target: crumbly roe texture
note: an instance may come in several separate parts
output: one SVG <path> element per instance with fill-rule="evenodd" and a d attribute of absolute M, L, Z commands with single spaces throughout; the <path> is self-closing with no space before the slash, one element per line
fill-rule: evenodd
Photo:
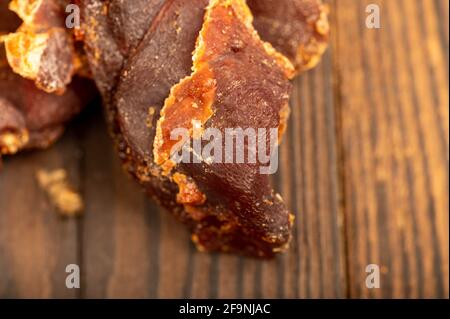
<path fill-rule="evenodd" d="M 202 127 L 214 114 L 213 106 L 216 98 L 216 84 L 215 73 L 221 70 L 215 70 L 213 66 L 214 61 L 219 60 L 235 47 L 237 51 L 242 44 L 239 38 L 240 29 L 243 25 L 252 36 L 253 43 L 244 44 L 264 48 L 268 58 L 275 60 L 288 79 L 294 76 L 295 70 L 289 60 L 279 53 L 268 42 L 262 42 L 252 25 L 253 17 L 244 0 L 212 0 L 207 9 L 204 24 L 197 41 L 196 49 L 193 56 L 193 73 L 171 89 L 170 95 L 166 100 L 157 125 L 153 151 L 155 163 L 161 166 L 164 174 L 168 175 L 176 164 L 170 159 L 171 152 L 179 151 L 172 148 L 182 140 L 171 140 L 171 133 L 174 129 L 181 128 L 187 129 L 192 137 L 192 125 L 193 121 L 201 123 Z M 284 132 L 285 124 L 289 111 L 287 107 L 283 107 L 280 111 L 280 116 L 282 120 L 280 124 L 280 133 Z M 245 70 L 236 70 L 236 72 L 245 72 Z"/>
<path fill-rule="evenodd" d="M 178 185 L 179 189 L 179 193 L 177 195 L 177 202 L 181 204 L 192 206 L 196 206 L 204 204 L 206 200 L 206 196 L 199 190 L 196 184 L 185 175 L 180 173 L 174 173 L 173 178 L 174 182 Z"/>
<path fill-rule="evenodd" d="M 323 4 L 321 0 L 247 0 L 248 4 L 255 16 L 255 26 L 263 39 L 273 44 L 276 49 L 290 59 L 295 66 L 298 73 L 306 71 L 316 66 L 320 60 L 328 45 L 329 35 L 328 6 Z"/>
<path fill-rule="evenodd" d="M 299 72 L 307 71 L 315 67 L 320 61 L 322 56 L 325 52 L 328 46 L 328 42 L 330 29 L 328 19 L 329 7 L 320 3 L 319 8 L 320 13 L 317 15 L 317 19 L 315 21 L 309 22 L 310 26 L 314 31 L 312 37 L 311 35 L 310 41 L 305 44 L 300 45 L 297 52 L 296 59 L 297 68 Z"/>
<path fill-rule="evenodd" d="M 14 72 L 27 79 L 34 81 L 38 88 L 46 92 L 63 94 L 79 64 L 74 48 L 73 37 L 64 26 L 65 16 L 63 5 L 64 1 L 56 0 L 12 0 L 9 8 L 16 13 L 24 22 L 16 32 L 4 36 L 0 39 L 5 43 L 8 62 Z"/>
<path fill-rule="evenodd" d="M 74 189 L 69 183 L 67 173 L 64 169 L 60 169 L 49 171 L 41 169 L 37 171 L 36 176 L 38 182 L 40 186 L 48 194 L 49 198 L 60 214 L 67 217 L 74 217 L 80 215 L 83 209 L 84 205 L 82 197 Z"/>
<path fill-rule="evenodd" d="M 22 130 L 19 132 L 8 132 L 0 133 L 0 155 L 11 155 L 17 153 L 20 149 L 26 145 L 29 140 L 29 135 L 26 130 Z"/>

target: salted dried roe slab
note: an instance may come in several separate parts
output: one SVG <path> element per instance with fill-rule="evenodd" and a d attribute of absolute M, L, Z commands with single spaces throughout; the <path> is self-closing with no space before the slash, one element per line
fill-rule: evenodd
<path fill-rule="evenodd" d="M 319 61 L 327 46 L 329 35 L 328 8 L 319 0 L 246 0 L 255 18 L 254 24 L 262 39 L 269 42 L 280 52 L 290 59 L 295 66 L 298 72 L 305 71 L 314 67 Z"/>
<path fill-rule="evenodd" d="M 75 2 L 80 6 L 82 23 L 81 32 L 93 77 L 105 100 L 105 104 L 109 104 L 113 90 L 116 87 L 118 79 L 127 59 L 131 56 L 147 31 L 155 16 L 158 12 L 165 0 L 135 0 L 131 1 L 115 0 L 76 0 Z"/>
<path fill-rule="evenodd" d="M 40 148 L 45 148 L 52 144 L 64 132 L 64 125 L 83 109 L 94 97 L 96 91 L 94 86 L 89 80 L 75 78 L 63 95 L 50 94 L 38 89 L 32 81 L 23 78 L 12 71 L 0 53 L 0 154 L 13 154 L 23 149 Z M 4 49 L 0 45 L 0 50 Z"/>
<path fill-rule="evenodd" d="M 13 154 L 23 149 L 38 148 L 44 148 L 50 145 L 60 136 L 64 129 L 64 124 L 82 109 L 95 95 L 95 86 L 89 81 L 84 79 L 76 78 L 63 95 L 49 94 L 37 88 L 34 82 L 15 74 L 7 63 L 4 46 L 0 44 L 0 155 Z M 21 22 L 13 12 L 8 9 L 6 1 L 0 3 L 0 34 L 5 34 L 16 30 Z"/>
<path fill-rule="evenodd" d="M 180 0 L 174 0 L 165 2 L 133 56 L 129 58 L 121 76 L 114 99 L 114 109 L 118 111 L 116 120 L 120 127 L 121 132 L 126 142 L 137 156 L 147 159 L 149 163 L 153 163 L 153 155 L 152 148 L 155 135 L 157 121 L 162 107 L 170 92 L 171 87 L 190 74 L 192 66 L 192 53 L 195 48 L 196 40 L 202 27 L 205 9 L 210 0 L 192 0 L 188 2 Z"/>
<path fill-rule="evenodd" d="M 38 89 L 32 81 L 23 78 L 13 73 L 4 59 L 0 59 L 0 154 L 13 154 L 23 149 L 38 148 L 45 148 L 52 144 L 64 132 L 64 124 L 70 120 L 84 108 L 95 95 L 95 88 L 91 82 L 76 77 L 63 95 L 50 94 Z"/>
<path fill-rule="evenodd" d="M 216 1 L 198 0 L 190 1 L 175 0 L 165 2 L 151 24 L 148 31 L 140 44 L 127 60 L 111 103 L 107 108 L 113 125 L 119 152 L 127 170 L 134 175 L 152 197 L 159 203 L 171 211 L 193 231 L 193 238 L 199 248 L 210 251 L 227 251 L 268 257 L 284 248 L 289 240 L 291 218 L 280 197 L 271 189 L 268 177 L 259 174 L 258 165 L 237 164 L 225 165 L 179 165 L 166 177 L 161 167 L 154 161 L 153 146 L 161 111 L 172 87 L 191 73 L 193 52 L 201 30 L 208 34 L 215 30 L 214 42 L 222 44 L 221 50 L 216 53 L 229 63 L 220 66 L 220 59 L 204 58 L 211 59 L 211 66 L 219 75 L 215 74 L 215 84 L 220 91 L 211 95 L 211 117 L 205 116 L 204 122 L 220 129 L 238 124 L 243 127 L 279 127 L 285 117 L 290 89 L 288 78 L 293 75 L 293 66 L 268 44 L 260 41 L 251 25 L 251 14 L 243 1 Z M 222 20 L 227 22 L 231 37 L 225 37 L 219 26 Z M 207 17 L 215 13 L 220 15 L 213 19 L 205 18 L 205 8 L 209 5 Z M 227 20 L 219 14 L 221 10 L 234 18 Z M 217 26 L 206 31 L 204 21 L 211 21 L 205 25 Z M 205 79 L 209 82 L 212 76 L 205 72 Z M 233 86 L 234 81 L 241 83 L 245 87 Z M 255 96 L 254 100 L 245 100 L 249 96 Z M 240 77 L 241 70 L 249 70 Z"/>
<path fill-rule="evenodd" d="M 82 10 L 84 40 L 94 78 L 103 94 L 110 126 L 121 158 L 127 171 L 133 175 L 156 201 L 171 211 L 192 229 L 194 241 L 203 249 L 238 252 L 259 256 L 270 256 L 283 249 L 288 241 L 292 219 L 281 199 L 271 188 L 267 177 L 258 173 L 258 165 L 240 164 L 184 164 L 167 166 L 167 153 L 155 151 L 154 146 L 164 141 L 160 136 L 155 140 L 158 127 L 163 131 L 164 121 L 158 123 L 166 99 L 180 81 L 191 75 L 192 56 L 199 33 L 204 27 L 205 8 L 210 4 L 208 15 L 227 7 L 235 25 L 250 38 L 244 41 L 232 40 L 224 57 L 230 61 L 230 65 L 220 65 L 220 59 L 211 59 L 207 69 L 200 73 L 209 85 L 208 79 L 214 78 L 214 88 L 201 106 L 209 105 L 200 120 L 205 129 L 211 127 L 222 129 L 232 126 L 253 127 L 279 127 L 283 133 L 288 115 L 287 103 L 290 87 L 288 79 L 293 77 L 294 72 L 289 63 L 269 46 L 258 40 L 251 25 L 251 14 L 243 1 L 173 0 L 133 1 L 134 7 L 127 7 L 123 1 L 78 0 Z M 289 58 L 299 72 L 312 67 L 323 52 L 328 34 L 325 8 L 316 0 L 293 0 L 292 3 L 280 2 L 280 10 L 273 10 L 274 18 L 267 22 L 271 8 L 264 0 L 259 7 L 254 5 L 256 25 L 262 36 Z M 143 12 L 147 9 L 147 14 L 136 19 L 136 25 L 126 24 L 133 20 L 130 11 Z M 274 34 L 275 21 L 286 23 L 279 37 Z M 162 113 L 167 120 L 173 113 L 167 104 Z M 248 86 L 247 92 L 232 84 L 240 81 Z M 183 112 L 188 116 L 175 124 L 187 123 L 192 119 L 189 112 Z M 286 25 L 291 22 L 298 23 L 288 30 L 294 34 L 286 33 Z M 295 11 L 286 13 L 289 19 L 282 21 L 282 10 Z M 166 134 L 173 125 L 166 126 Z M 231 53 L 239 58 L 228 58 Z"/>
<path fill-rule="evenodd" d="M 226 128 L 261 129 L 278 128 L 282 122 L 282 113 L 286 112 L 291 87 L 289 80 L 293 73 L 293 66 L 268 44 L 261 41 L 252 26 L 252 16 L 244 1 L 215 0 L 210 2 L 194 55 L 193 73 L 172 88 L 170 96 L 166 101 L 157 126 L 157 133 L 154 144 L 155 162 L 163 166 L 168 159 L 167 151 L 172 145 L 167 134 L 176 127 L 190 128 L 192 120 L 198 120 L 204 129 L 213 128 L 220 130 L 224 137 Z M 191 214 L 195 224 L 193 228 L 193 238 L 199 248 L 208 251 L 218 250 L 222 251 L 243 252 L 258 256 L 269 256 L 286 248 L 290 237 L 291 217 L 279 195 L 271 188 L 268 176 L 260 173 L 260 164 L 228 164 L 203 162 L 199 164 L 191 163 L 180 163 L 172 169 L 189 177 L 206 197 L 205 205 L 183 205 L 187 214 Z M 248 146 L 246 140 L 244 147 Z"/>
<path fill-rule="evenodd" d="M 18 30 L 3 37 L 6 49 L 8 61 L 14 72 L 25 78 L 32 80 L 36 83 L 37 87 L 49 93 L 55 93 L 62 94 L 70 83 L 74 74 L 82 67 L 82 62 L 77 55 L 74 36 L 65 26 L 65 8 L 69 1 L 62 0 L 13 0 L 10 4 L 10 8 L 24 21 Z"/>

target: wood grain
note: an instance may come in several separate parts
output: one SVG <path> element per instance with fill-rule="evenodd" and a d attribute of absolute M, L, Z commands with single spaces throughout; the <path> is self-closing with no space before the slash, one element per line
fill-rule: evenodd
<path fill-rule="evenodd" d="M 40 169 L 52 170 L 64 167 L 70 176 L 70 180 L 74 187 L 79 187 L 80 175 L 79 165 L 80 151 L 75 133 L 71 131 L 51 149 L 45 152 L 23 154 L 5 160 L 0 176 L 0 298 L 72 298 L 80 296 L 77 290 L 68 290 L 65 284 L 66 274 L 65 269 L 68 264 L 79 264 L 78 219 L 65 219 L 60 216 L 50 202 L 46 194 L 38 185 L 35 176 L 36 172 Z"/>
<path fill-rule="evenodd" d="M 340 100 L 338 106 L 340 117 L 340 127 L 345 207 L 350 297 L 428 297 L 448 297 L 448 74 L 444 68 L 448 60 L 448 36 L 445 44 L 439 30 L 447 23 L 440 15 L 440 6 L 445 6 L 446 1 L 375 1 L 381 7 L 382 29 L 367 29 L 363 18 L 366 6 L 374 1 L 336 0 L 336 36 L 335 41 Z M 382 270 L 381 289 L 368 290 L 365 286 L 365 267 L 369 264 L 378 264 Z"/>
<path fill-rule="evenodd" d="M 295 80 L 291 103 L 292 111 L 288 130 L 282 144 L 279 172 L 273 179 L 273 183 L 297 217 L 291 247 L 287 253 L 272 261 L 262 261 L 236 256 L 200 253 L 190 244 L 188 231 L 167 213 L 155 206 L 123 172 L 107 132 L 99 107 L 94 105 L 69 127 L 64 137 L 49 151 L 23 154 L 7 159 L 0 174 L 0 298 L 28 297 L 99 298 L 387 298 L 449 297 L 448 214 L 448 135 L 449 131 L 448 56 L 448 0 L 330 0 L 332 32 L 331 46 L 318 67 Z M 81 192 L 87 204 L 81 220 L 61 219 L 35 181 L 34 174 L 38 168 L 66 168 L 72 182 Z M 82 288 L 76 291 L 65 289 L 65 266 L 71 263 L 80 264 L 82 273 Z M 366 7 L 370 2 L 380 5 L 382 28 L 372 30 L 365 27 Z M 380 289 L 368 289 L 365 285 L 367 264 L 379 264 L 382 272 Z"/>

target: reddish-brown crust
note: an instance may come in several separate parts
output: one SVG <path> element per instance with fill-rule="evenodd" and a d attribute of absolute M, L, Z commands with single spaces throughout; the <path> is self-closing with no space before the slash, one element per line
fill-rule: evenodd
<path fill-rule="evenodd" d="M 114 138 L 126 169 L 134 175 L 152 197 L 191 228 L 194 242 L 203 250 L 242 253 L 254 256 L 269 257 L 286 248 L 289 241 L 291 224 L 289 215 L 280 196 L 271 189 L 268 176 L 260 174 L 258 164 L 179 164 L 167 177 L 164 165 L 169 147 L 167 133 L 176 126 L 187 126 L 195 118 L 207 127 L 223 129 L 234 125 L 244 127 L 271 128 L 283 125 L 290 88 L 288 78 L 294 73 L 291 64 L 268 44 L 261 42 L 252 28 L 250 12 L 243 1 L 176 0 L 164 1 L 137 47 L 132 47 L 119 58 L 123 66 L 113 72 L 110 83 L 102 77 L 111 68 L 102 64 L 101 56 L 105 45 L 107 50 L 123 41 L 112 35 L 104 44 L 89 36 L 85 40 L 90 51 L 99 53 L 90 55 L 90 62 L 101 76 L 96 79 L 103 92 Z M 109 10 L 101 10 L 100 1 L 87 0 L 81 2 L 87 29 L 94 27 L 103 34 L 111 26 L 105 22 Z M 159 161 L 152 153 L 158 126 L 160 130 L 160 150 L 156 139 L 156 153 L 162 155 Z M 202 28 L 205 32 L 205 51 L 199 50 L 198 38 Z M 197 40 L 193 71 L 192 61 Z M 204 13 L 209 4 L 207 18 Z M 182 116 L 175 116 L 182 109 Z"/>
<path fill-rule="evenodd" d="M 64 124 L 80 111 L 95 95 L 95 88 L 90 81 L 76 78 L 63 95 L 50 94 L 38 89 L 32 81 L 23 78 L 12 71 L 7 62 L 3 45 L 0 45 L 0 156 L 6 154 L 13 154 L 21 150 L 35 148 L 45 148 L 52 144 L 64 131 Z M 0 32 L 6 33 L 17 29 L 21 22 L 14 13 L 8 10 L 6 1 L 0 4 Z"/>
<path fill-rule="evenodd" d="M 148 158 L 153 162 L 153 147 L 156 129 L 148 129 L 148 125 L 155 128 L 158 120 L 160 112 L 165 100 L 169 95 L 170 89 L 182 79 L 191 74 L 192 62 L 192 53 L 195 48 L 195 43 L 202 25 L 204 12 L 209 0 L 194 0 L 188 1 L 173 0 L 166 1 L 151 24 L 150 28 L 133 55 L 128 58 L 128 62 L 122 73 L 113 102 L 114 106 L 112 112 L 117 111 L 116 121 L 120 126 L 121 134 L 137 155 Z M 141 121 L 142 116 L 146 116 L 149 109 L 153 109 L 156 116 L 152 117 L 152 123 L 145 123 Z"/>
<path fill-rule="evenodd" d="M 0 154 L 13 154 L 23 149 L 40 148 L 45 148 L 52 144 L 64 132 L 64 124 L 75 116 L 95 95 L 95 88 L 91 82 L 87 80 L 76 78 L 63 95 L 50 94 L 38 89 L 33 82 L 13 73 L 4 60 L 0 70 L 0 140 L 4 140 Z M 5 145 L 5 137 L 9 145 Z M 0 50 L 4 49 L 0 45 Z"/>
<path fill-rule="evenodd" d="M 72 79 L 73 70 L 80 70 L 83 61 L 77 59 L 73 60 L 73 40 L 72 35 L 65 27 L 65 17 L 64 8 L 68 2 L 64 0 L 40 0 L 32 2 L 28 1 L 13 1 L 11 6 L 17 13 L 8 9 L 8 1 L 1 1 L 0 6 L 0 36 L 19 30 L 14 36 L 21 37 L 24 42 L 32 42 L 34 36 L 43 35 L 47 40 L 41 55 L 37 72 L 32 80 L 26 79 L 13 72 L 8 64 L 5 47 L 0 44 L 0 156 L 6 154 L 13 154 L 22 150 L 48 147 L 60 137 L 64 130 L 65 124 L 83 109 L 96 95 L 95 85 L 92 81 L 76 76 Z M 22 53 L 26 55 L 26 45 L 14 53 L 14 41 L 7 41 L 6 45 L 11 45 L 9 53 L 13 53 L 12 60 L 19 58 Z M 44 92 L 44 90 L 58 92 L 58 94 Z M 20 66 L 13 61 L 12 65 Z"/>
<path fill-rule="evenodd" d="M 37 87 L 49 93 L 55 93 L 62 94 L 71 81 L 73 76 L 81 66 L 76 55 L 74 35 L 65 27 L 65 5 L 69 2 L 62 0 L 13 0 L 9 6 L 22 18 L 23 22 L 18 30 L 3 37 L 6 49 L 8 61 L 14 72 L 36 83 Z"/>
<path fill-rule="evenodd" d="M 206 197 L 198 188 L 198 187 L 192 179 L 189 179 L 186 175 L 178 173 L 174 173 L 172 178 L 174 182 L 178 185 L 179 189 L 177 196 L 177 202 L 184 205 L 195 206 L 203 205 L 206 201 Z"/>
<path fill-rule="evenodd" d="M 282 0 L 276 3 L 268 0 L 248 0 L 254 10 L 256 27 L 264 39 L 272 43 L 281 54 L 268 43 L 262 42 L 252 25 L 253 17 L 244 0 L 138 0 L 131 2 L 116 0 L 77 0 L 82 9 L 83 27 L 75 33 L 84 41 L 91 70 L 104 98 L 112 133 L 126 169 L 139 180 L 148 193 L 190 227 L 193 240 L 201 250 L 243 253 L 267 258 L 285 249 L 289 241 L 293 215 L 288 212 L 281 198 L 270 186 L 268 176 L 260 173 L 261 164 L 174 163 L 169 160 L 173 147 L 178 141 L 170 140 L 170 134 L 174 128 L 186 128 L 192 132 L 192 121 L 198 121 L 202 129 L 213 128 L 223 132 L 227 128 L 279 128 L 279 139 L 283 134 L 289 114 L 288 99 L 291 87 L 288 80 L 297 72 L 305 70 L 315 65 L 325 49 L 328 33 L 326 10 L 319 0 Z M 10 61 L 18 73 L 34 80 L 39 87 L 51 92 L 62 91 L 69 82 L 78 62 L 75 57 L 72 34 L 60 29 L 61 18 L 54 20 L 47 13 L 60 10 L 64 0 L 38 0 L 38 9 L 27 15 L 27 6 L 16 10 L 26 22 L 18 34 L 6 38 Z M 3 93 L 0 97 L 0 108 L 6 112 L 0 119 L 0 134 L 3 126 L 3 141 L 9 144 L 8 149 L 0 144 L 0 149 L 11 152 L 32 145 L 44 145 L 61 133 L 63 119 L 72 117 L 75 104 L 57 111 L 71 110 L 66 117 L 46 109 L 44 118 L 34 114 L 27 104 Z M 38 66 L 23 58 L 34 44 L 40 60 Z M 57 106 L 67 95 L 57 102 L 51 95 L 49 105 Z M 17 79 L 9 79 L 8 84 L 21 82 Z M 0 71 L 10 77 L 9 70 Z M 31 90 L 27 94 L 39 94 Z"/>
<path fill-rule="evenodd" d="M 322 55 L 325 51 L 327 47 L 329 35 L 328 8 L 319 0 L 246 0 L 255 17 L 254 23 L 256 28 L 263 40 L 270 42 L 276 49 L 290 59 L 295 66 L 298 72 L 302 72 L 312 68 L 319 62 Z"/>
<path fill-rule="evenodd" d="M 161 165 L 168 161 L 174 145 L 180 142 L 180 140 L 175 140 L 171 138 L 171 132 L 178 128 L 185 128 L 192 132 L 192 121 L 195 120 L 203 125 L 208 121 L 213 114 L 212 107 L 216 92 L 216 84 L 212 71 L 208 65 L 204 65 L 191 77 L 185 79 L 173 89 L 170 97 L 166 100 L 166 104 L 161 112 L 161 117 L 158 123 L 156 136 L 154 145 L 154 155 L 156 164 Z"/>
<path fill-rule="evenodd" d="M 112 93 L 119 79 L 126 60 L 130 57 L 142 39 L 160 8 L 166 0 L 135 0 L 131 1 L 113 0 L 75 0 L 81 9 L 82 26 L 81 30 L 90 67 L 100 91 L 105 98 L 108 105 Z"/>

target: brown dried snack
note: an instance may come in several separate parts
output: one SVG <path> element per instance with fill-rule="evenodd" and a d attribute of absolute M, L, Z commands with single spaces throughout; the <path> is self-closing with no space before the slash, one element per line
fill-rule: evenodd
<path fill-rule="evenodd" d="M 75 2 L 80 6 L 83 25 L 81 29 L 81 36 L 85 44 L 85 49 L 93 76 L 101 93 L 107 102 L 116 85 L 125 62 L 142 39 L 161 6 L 167 0 L 135 0 L 131 1 L 115 0 L 76 0 Z"/>
<path fill-rule="evenodd" d="M 290 89 L 289 79 L 294 76 L 295 70 L 291 63 L 270 45 L 261 41 L 252 24 L 253 18 L 244 0 L 139 0 L 135 1 L 109 0 L 77 0 L 82 10 L 83 26 L 77 33 L 77 38 L 84 41 L 88 60 L 95 80 L 103 95 L 113 135 L 126 168 L 159 203 L 170 210 L 191 228 L 194 240 L 200 249 L 211 251 L 228 251 L 268 257 L 286 248 L 290 235 L 292 219 L 281 198 L 270 186 L 268 176 L 261 173 L 261 164 L 222 164 L 203 157 L 198 163 L 174 163 L 171 157 L 179 140 L 172 141 L 169 136 L 175 128 L 186 128 L 189 133 L 187 140 L 192 144 L 199 138 L 190 126 L 194 119 L 201 132 L 214 128 L 225 136 L 227 128 L 264 129 L 279 128 L 278 137 L 283 135 L 289 113 L 288 100 Z M 63 92 L 79 64 L 75 55 L 74 36 L 63 27 L 65 0 L 13 1 L 12 7 L 25 21 L 17 33 L 6 37 L 10 63 L 18 73 L 34 80 L 39 87 L 51 92 Z M 326 10 L 319 0 L 283 0 L 276 4 L 268 0 L 249 1 L 256 14 L 256 27 L 266 39 L 295 63 L 298 73 L 315 65 L 325 49 L 328 32 Z M 53 140 L 62 131 L 62 125 L 45 125 L 36 130 L 30 130 L 29 120 L 35 120 L 37 115 L 27 117 L 30 109 L 21 107 L 25 103 L 5 94 L 0 99 L 0 106 L 5 112 L 0 124 L 2 151 L 12 153 L 23 147 L 38 145 L 29 141 Z M 60 117 L 46 110 L 41 113 L 53 120 Z M 265 135 L 263 142 L 266 148 L 273 140 Z M 246 139 L 242 146 L 248 152 L 250 142 Z M 9 84 L 19 79 L 8 79 Z M 27 95 L 36 93 L 27 89 Z"/>
<path fill-rule="evenodd" d="M 155 143 L 155 136 L 164 126 L 173 127 L 172 119 L 180 119 L 176 124 L 185 125 L 197 117 L 206 129 L 215 128 L 222 132 L 226 127 L 261 128 L 278 128 L 285 121 L 290 85 L 288 79 L 294 72 L 292 65 L 268 44 L 261 41 L 251 25 L 252 17 L 244 1 L 240 0 L 177 0 L 165 1 L 152 20 L 137 47 L 131 47 L 116 58 L 121 64 L 114 70 L 105 63 L 106 58 L 100 58 L 106 45 L 106 52 L 124 41 L 107 30 L 114 29 L 108 19 L 111 2 L 88 0 L 81 1 L 84 23 L 83 27 L 88 55 L 98 84 L 102 89 L 113 134 L 126 169 L 137 178 L 149 194 L 191 228 L 194 240 L 200 249 L 211 251 L 223 251 L 243 253 L 255 256 L 269 257 L 286 248 L 289 239 L 292 220 L 281 199 L 270 187 L 268 176 L 259 174 L 260 164 L 225 164 L 207 163 L 170 165 L 167 169 L 165 160 L 154 162 L 159 153 L 158 141 L 166 142 L 160 133 Z M 109 36 L 108 45 L 92 36 L 99 32 Z M 185 120 L 170 115 L 182 108 Z M 195 52 L 195 72 L 183 81 L 191 72 L 194 48 Z M 198 91 L 205 92 L 193 100 L 185 98 Z M 173 104 L 179 99 L 183 100 L 183 106 Z M 107 80 L 106 74 L 114 75 Z M 164 106 L 163 117 L 159 116 Z"/>
<path fill-rule="evenodd" d="M 49 171 L 41 169 L 36 172 L 36 179 L 43 190 L 48 194 L 49 198 L 60 214 L 65 217 L 75 217 L 81 215 L 84 205 L 83 200 L 80 194 L 74 190 L 74 188 L 69 182 L 66 170 L 60 169 Z"/>
<path fill-rule="evenodd" d="M 171 161 L 166 151 L 171 149 L 170 131 L 178 127 L 189 128 L 193 119 L 198 120 L 202 130 L 215 129 L 225 136 L 227 128 L 258 129 L 278 128 L 281 123 L 280 113 L 287 108 L 291 86 L 288 80 L 292 75 L 293 69 L 292 65 L 268 45 L 260 40 L 252 26 L 252 18 L 244 1 L 215 0 L 210 2 L 194 53 L 194 72 L 171 89 L 171 93 L 161 112 L 161 117 L 158 121 L 154 146 L 154 161 L 162 166 L 163 174 L 167 174 L 167 163 Z M 281 198 L 270 186 L 268 175 L 261 174 L 260 164 L 210 162 L 203 157 L 200 163 L 184 163 L 168 165 L 169 169 L 188 176 L 206 197 L 206 203 L 194 205 L 183 203 L 185 210 L 195 225 L 193 230 L 195 242 L 204 250 L 241 251 L 261 256 L 268 256 L 285 249 L 289 241 L 291 225 L 290 216 Z M 250 148 L 247 140 L 243 145 L 244 149 Z M 263 143 L 270 143 L 267 136 Z M 223 140 L 222 149 L 227 149 Z"/>
<path fill-rule="evenodd" d="M 78 114 L 85 105 L 90 102 L 95 94 L 95 87 L 90 81 L 79 78 L 75 78 L 64 94 L 60 96 L 44 92 L 38 89 L 32 81 L 23 78 L 13 72 L 7 64 L 5 59 L 1 59 L 0 52 L 0 154 L 14 154 L 23 149 L 45 148 L 52 144 L 64 132 L 64 124 Z M 4 49 L 0 45 L 0 50 Z"/>
<path fill-rule="evenodd" d="M 169 95 L 170 89 L 182 79 L 191 73 L 192 63 L 192 56 L 198 36 L 202 26 L 206 8 L 210 0 L 193 0 L 188 3 L 185 1 L 175 0 L 166 2 L 153 22 L 134 55 L 130 56 L 119 80 L 113 102 L 113 109 L 117 114 L 116 121 L 127 144 L 129 144 L 136 154 L 143 158 L 148 158 L 149 162 L 153 163 L 153 142 L 155 137 L 156 127 L 164 101 Z M 148 117 L 148 121 L 141 120 Z"/>
<path fill-rule="evenodd" d="M 262 39 L 269 42 L 280 52 L 290 59 L 295 66 L 298 72 L 302 72 L 312 68 L 319 62 L 322 55 L 326 50 L 329 36 L 328 7 L 322 4 L 322 0 L 246 0 L 255 18 L 254 24 Z"/>
<path fill-rule="evenodd" d="M 26 78 L 34 81 L 39 88 L 49 93 L 63 93 L 77 71 L 81 67 L 81 63 L 76 54 L 74 36 L 65 26 L 65 7 L 69 2 L 62 0 L 13 0 L 10 4 L 10 8 L 24 21 L 18 30 L 3 37 L 6 49 L 8 61 L 14 72 Z"/>
<path fill-rule="evenodd" d="M 14 73 L 8 64 L 4 46 L 0 44 L 0 155 L 13 154 L 25 149 L 46 148 L 55 141 L 63 133 L 65 123 L 74 117 L 88 103 L 92 100 L 96 93 L 95 86 L 91 81 L 76 77 L 63 95 L 50 94 L 38 89 L 33 81 L 24 78 Z M 0 35 L 16 30 L 20 25 L 21 21 L 12 11 L 8 10 L 8 2 L 3 0 L 0 4 Z M 15 4 L 27 5 L 28 1 L 20 1 Z M 52 19 L 56 17 L 51 15 L 48 23 L 55 23 Z M 41 2 L 35 0 L 34 4 L 39 6 Z M 58 59 L 60 55 L 55 55 L 52 59 Z M 38 21 L 43 21 L 41 16 Z M 58 16 L 59 22 L 62 16 Z M 21 7 L 20 11 L 26 8 Z"/>

